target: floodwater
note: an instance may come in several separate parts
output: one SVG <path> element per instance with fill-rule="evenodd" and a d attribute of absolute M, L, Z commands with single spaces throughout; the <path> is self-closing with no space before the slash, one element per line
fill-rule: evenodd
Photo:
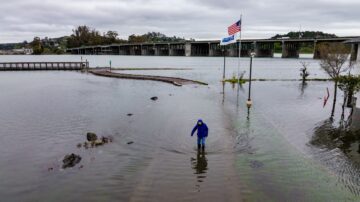
<path fill-rule="evenodd" d="M 179 87 L 155 81 L 140 81 L 98 77 L 87 73 L 61 71 L 21 72 L 0 72 L 0 195 L 3 201 L 300 201 L 360 201 L 360 161 L 358 133 L 359 113 L 356 107 L 352 117 L 350 108 L 345 108 L 342 119 L 342 92 L 339 90 L 334 119 L 330 119 L 332 106 L 331 99 L 323 107 L 323 98 L 327 87 L 332 93 L 334 83 L 311 81 L 304 85 L 296 81 L 261 81 L 252 83 L 252 108 L 248 109 L 245 104 L 248 94 L 248 83 L 238 87 L 221 83 L 223 58 L 188 57 L 85 56 L 81 59 L 90 61 L 90 66 L 108 66 L 110 59 L 114 68 L 189 68 L 185 70 L 166 70 L 130 71 L 136 73 L 183 77 L 208 82 L 209 86 L 189 85 Z M 309 62 L 310 78 L 327 78 L 316 60 L 306 59 L 254 58 L 253 78 L 282 79 L 299 79 L 300 60 Z M 206 152 L 198 152 L 196 148 L 196 137 L 190 137 L 190 133 L 198 118 L 202 118 L 209 127 Z M 1 56 L 0 61 L 80 61 L 82 56 Z M 90 131 L 114 138 L 114 142 L 95 148 L 76 148 L 77 144 L 85 141 L 85 134 Z M 77 153 L 83 158 L 74 168 L 62 169 L 62 158 L 69 153 Z M 227 78 L 237 73 L 237 58 L 227 58 Z M 248 72 L 249 58 L 241 58 L 239 70 Z M 160 97 L 156 102 L 149 99 L 154 96 Z M 340 126 L 346 129 L 338 133 Z"/>

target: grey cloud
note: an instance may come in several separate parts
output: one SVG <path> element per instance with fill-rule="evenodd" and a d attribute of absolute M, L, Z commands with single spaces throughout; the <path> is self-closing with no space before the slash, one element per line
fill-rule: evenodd
<path fill-rule="evenodd" d="M 243 36 L 247 38 L 266 38 L 278 33 L 285 33 L 289 31 L 298 31 L 301 24 L 302 30 L 320 30 L 342 35 L 360 35 L 359 16 L 360 1 L 354 0 L 345 0 L 341 1 L 331 0 L 304 0 L 300 1 L 278 0 L 271 1 L 259 0 L 255 1 L 247 0 L 225 0 L 221 1 L 217 0 L 60 0 L 15 0 L 9 1 L 1 0 L 0 13 L 0 43 L 30 40 L 35 36 L 46 37 L 44 36 L 55 37 L 71 34 L 71 30 L 78 25 L 88 25 L 103 32 L 110 30 L 118 31 L 122 38 L 134 33 L 140 34 L 150 31 L 159 31 L 169 35 L 175 35 L 188 38 L 205 39 L 216 39 L 226 35 L 227 26 L 236 21 L 243 12 Z"/>

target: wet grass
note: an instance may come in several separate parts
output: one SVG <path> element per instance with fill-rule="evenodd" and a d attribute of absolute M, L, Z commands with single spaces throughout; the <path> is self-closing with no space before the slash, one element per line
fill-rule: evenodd
<path fill-rule="evenodd" d="M 251 79 L 251 81 L 302 81 L 302 79 L 267 79 L 262 78 L 258 79 Z M 224 82 L 228 82 L 234 84 L 234 83 L 238 83 L 243 84 L 249 81 L 249 79 L 242 79 L 238 80 L 237 78 L 232 78 L 230 79 L 225 79 Z M 328 81 L 332 81 L 332 79 L 315 78 L 311 78 L 313 79 L 307 79 L 304 81 L 321 81 L 323 82 Z"/>
<path fill-rule="evenodd" d="M 111 69 L 118 70 L 130 71 L 135 70 L 193 70 L 190 68 L 124 68 L 116 67 Z"/>
<path fill-rule="evenodd" d="M 225 79 L 224 82 L 234 83 L 232 84 L 237 83 L 243 84 L 246 83 L 246 80 L 242 79 L 233 78 L 229 79 Z"/>

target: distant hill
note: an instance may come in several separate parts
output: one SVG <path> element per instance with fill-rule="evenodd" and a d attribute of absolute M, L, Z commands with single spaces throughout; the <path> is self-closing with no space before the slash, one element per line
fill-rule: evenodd
<path fill-rule="evenodd" d="M 290 32 L 286 34 L 280 35 L 282 34 L 278 34 L 270 38 L 272 39 L 287 38 L 287 37 L 291 39 L 295 39 L 302 38 L 306 39 L 313 38 L 336 38 L 338 37 L 334 34 L 325 33 L 320 31 L 305 31 L 301 32 Z"/>
<path fill-rule="evenodd" d="M 22 43 L 8 43 L 0 44 L 0 50 L 10 50 L 20 48 L 25 47 L 25 46 L 27 43 L 28 42 L 24 43 L 24 42 Z"/>

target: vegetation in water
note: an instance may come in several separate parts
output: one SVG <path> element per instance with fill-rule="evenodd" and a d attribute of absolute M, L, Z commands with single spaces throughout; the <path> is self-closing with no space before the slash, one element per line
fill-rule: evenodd
<path fill-rule="evenodd" d="M 348 75 L 339 76 L 336 80 L 338 82 L 338 86 L 344 93 L 345 94 L 344 99 L 344 105 L 347 100 L 347 106 L 351 107 L 352 103 L 353 95 L 359 91 L 360 89 L 360 76 L 355 76 L 350 74 Z"/>
<path fill-rule="evenodd" d="M 320 58 L 321 58 L 320 63 L 321 68 L 333 79 L 334 83 L 334 88 L 333 105 L 332 109 L 331 118 L 334 114 L 336 101 L 338 84 L 338 80 L 341 73 L 345 72 L 350 69 L 354 63 L 350 61 L 348 61 L 350 53 L 350 48 L 346 45 L 342 43 L 326 43 L 319 46 Z M 348 66 L 345 66 L 346 63 L 348 63 Z"/>
<path fill-rule="evenodd" d="M 233 74 L 232 78 L 228 79 L 225 79 L 224 82 L 228 82 L 233 84 L 236 83 L 243 84 L 247 82 L 245 81 L 247 80 L 243 79 L 245 72 L 246 71 L 242 72 L 241 72 L 239 76 L 240 76 L 239 78 L 234 75 L 236 74 Z"/>
<path fill-rule="evenodd" d="M 307 68 L 309 64 L 309 63 L 303 61 L 301 62 L 300 62 L 303 67 L 300 69 L 300 73 L 301 71 L 300 75 L 302 79 L 302 82 L 305 83 L 307 78 L 310 74 L 307 69 Z"/>

